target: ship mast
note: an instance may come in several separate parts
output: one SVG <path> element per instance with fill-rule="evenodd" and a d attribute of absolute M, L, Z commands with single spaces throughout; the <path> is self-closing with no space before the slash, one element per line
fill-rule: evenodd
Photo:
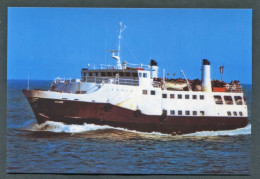
<path fill-rule="evenodd" d="M 119 24 L 120 25 L 120 29 L 118 39 L 119 43 L 118 41 L 118 50 L 107 50 L 110 51 L 112 54 L 112 58 L 114 58 L 117 62 L 117 69 L 122 69 L 122 67 L 120 59 L 120 47 L 122 35 L 121 36 L 122 32 L 126 29 L 126 26 L 122 24 L 122 20 Z M 117 55 L 115 55 L 115 52 L 117 52 Z"/>

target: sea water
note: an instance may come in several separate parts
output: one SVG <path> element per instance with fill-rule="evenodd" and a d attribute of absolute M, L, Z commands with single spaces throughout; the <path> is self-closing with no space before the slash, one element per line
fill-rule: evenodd
<path fill-rule="evenodd" d="M 149 133 L 128 130 L 121 128 L 116 128 L 109 126 L 101 126 L 92 124 L 74 125 L 68 125 L 58 122 L 53 122 L 49 121 L 39 125 L 37 123 L 30 107 L 26 99 L 22 93 L 22 89 L 28 88 L 27 80 L 8 80 L 7 98 L 7 112 L 8 116 L 7 123 L 7 173 L 71 173 L 100 174 L 236 174 L 234 175 L 243 174 L 250 174 L 251 115 L 251 85 L 244 85 L 244 90 L 247 100 L 249 116 L 249 124 L 244 128 L 227 131 L 206 131 L 176 136 L 169 135 L 155 132 Z M 30 82 L 29 88 L 48 89 L 52 81 L 39 81 L 35 80 Z"/>

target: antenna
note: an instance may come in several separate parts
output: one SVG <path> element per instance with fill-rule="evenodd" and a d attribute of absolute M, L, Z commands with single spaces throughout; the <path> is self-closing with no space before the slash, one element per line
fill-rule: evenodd
<path fill-rule="evenodd" d="M 121 34 L 126 28 L 126 26 L 122 24 L 122 20 L 119 24 L 120 26 L 120 30 L 118 38 L 119 39 L 118 48 L 118 55 L 120 58 L 120 46 L 121 38 L 122 38 Z"/>
<path fill-rule="evenodd" d="M 120 29 L 118 39 L 119 41 L 118 46 L 118 50 L 107 50 L 110 51 L 112 54 L 112 58 L 114 58 L 117 62 L 117 69 L 122 69 L 122 67 L 120 59 L 120 46 L 122 35 L 121 37 L 122 32 L 126 29 L 126 26 L 122 24 L 122 20 L 119 24 L 120 25 Z M 117 52 L 117 55 L 115 55 L 115 52 Z"/>

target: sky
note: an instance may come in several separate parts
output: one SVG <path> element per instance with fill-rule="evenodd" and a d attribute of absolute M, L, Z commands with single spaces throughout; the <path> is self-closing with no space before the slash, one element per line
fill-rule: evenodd
<path fill-rule="evenodd" d="M 121 51 L 121 61 L 137 64 L 149 64 L 150 59 L 157 60 L 161 77 L 163 69 L 173 78 L 173 73 L 177 74 L 174 78 L 183 77 L 179 70 L 182 69 L 188 79 L 201 78 L 201 63 L 204 58 L 209 60 L 211 64 L 211 78 L 220 80 L 219 66 L 224 66 L 223 80 L 227 82 L 238 80 L 244 84 L 252 84 L 252 9 L 173 9 L 113 8 L 13 8 L 8 8 L 8 28 L 7 79 L 27 79 L 29 74 L 30 79 L 51 80 L 57 77 L 80 78 L 80 70 L 90 64 L 115 64 L 115 60 L 111 56 L 107 49 L 117 49 L 119 30 L 119 21 L 128 27 L 122 32 Z"/>

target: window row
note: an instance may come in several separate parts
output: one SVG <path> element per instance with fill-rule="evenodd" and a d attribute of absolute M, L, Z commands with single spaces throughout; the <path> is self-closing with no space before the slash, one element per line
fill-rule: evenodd
<path fill-rule="evenodd" d="M 191 95 L 185 94 L 184 97 L 184 99 L 197 99 L 204 100 L 204 95 Z M 178 94 L 177 97 L 177 99 L 183 99 L 183 95 L 182 94 Z M 175 94 L 170 94 L 169 97 L 171 98 L 175 98 Z M 162 98 L 167 98 L 167 94 L 162 94 Z"/>
<path fill-rule="evenodd" d="M 190 99 L 190 96 L 192 96 L 191 99 L 197 99 L 204 100 L 204 95 L 186 95 L 188 94 L 184 95 L 185 100 L 186 99 Z M 156 95 L 156 91 L 152 90 L 150 91 L 150 95 Z M 177 97 L 177 99 L 182 99 L 183 97 L 183 95 L 182 94 L 178 94 Z M 148 90 L 144 90 L 143 89 L 142 94 L 146 95 L 148 94 Z M 175 97 L 175 94 L 171 94 L 168 96 L 172 99 L 176 98 Z M 167 98 L 167 94 L 162 94 L 162 98 Z"/>
<path fill-rule="evenodd" d="M 238 116 L 239 113 L 239 116 L 244 116 L 242 115 L 244 114 L 240 111 L 238 114 L 236 111 L 233 111 L 233 116 L 237 116 Z M 230 116 L 232 116 L 232 115 L 231 111 L 227 111 L 227 115 Z"/>
<path fill-rule="evenodd" d="M 147 73 L 139 73 L 139 77 L 147 78 Z"/>
<path fill-rule="evenodd" d="M 99 77 L 115 77 L 117 74 L 122 77 L 138 77 L 138 74 L 134 72 L 133 73 L 127 72 L 89 72 L 87 73 L 83 73 L 83 76 L 90 77 L 96 77 L 94 76 Z"/>
<path fill-rule="evenodd" d="M 174 111 L 176 110 L 170 110 L 170 115 L 190 115 L 197 116 L 199 113 L 200 116 L 204 116 L 204 111 L 198 111 L 200 112 L 196 111 L 191 111 L 185 110 L 187 111 L 178 110 Z"/>
<path fill-rule="evenodd" d="M 231 96 L 224 96 L 224 98 L 225 104 L 229 105 L 233 105 L 233 100 Z M 214 99 L 216 104 L 223 104 L 223 101 L 222 96 L 218 95 L 214 95 Z M 235 103 L 238 105 L 242 105 L 243 104 L 243 100 L 241 96 L 234 96 Z"/>

